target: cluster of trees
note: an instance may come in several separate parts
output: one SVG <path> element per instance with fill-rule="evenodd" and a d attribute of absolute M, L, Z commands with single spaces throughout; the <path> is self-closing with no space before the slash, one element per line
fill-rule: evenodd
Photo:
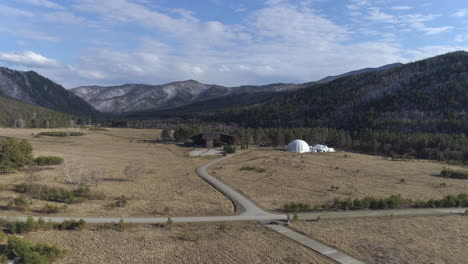
<path fill-rule="evenodd" d="M 11 138 L 7 138 L 5 139 L 0 139 L 0 173 L 6 173 L 15 171 L 24 167 L 32 163 L 33 162 L 32 147 L 30 143 L 26 140 L 18 140 Z"/>
<path fill-rule="evenodd" d="M 335 198 L 332 203 L 326 203 L 320 206 L 316 206 L 312 207 L 311 205 L 304 203 L 288 203 L 284 204 L 282 210 L 286 212 L 296 212 L 318 210 L 328 210 L 332 209 L 349 210 L 371 209 L 374 210 L 395 209 L 406 208 L 439 208 L 460 207 L 464 207 L 468 206 L 468 194 L 464 193 L 461 193 L 457 195 L 448 195 L 441 199 L 432 199 L 425 201 L 419 200 L 415 200 L 404 198 L 400 195 L 394 195 L 384 198 L 378 198 L 370 196 L 360 199 L 343 199 Z"/>
<path fill-rule="evenodd" d="M 67 251 L 55 245 L 44 243 L 34 243 L 27 240 L 17 235 L 13 235 L 8 237 L 8 241 L 6 246 L 3 251 L 0 255 L 0 263 L 8 263 L 8 259 L 14 259 L 16 263 L 23 263 L 46 264 L 51 263 L 59 259 L 65 255 L 66 252 Z"/>
<path fill-rule="evenodd" d="M 92 192 L 88 186 L 79 186 L 78 188 L 70 190 L 62 187 L 53 187 L 45 185 L 24 183 L 14 185 L 14 191 L 23 194 L 28 194 L 32 197 L 37 199 L 49 201 L 59 202 L 71 204 L 72 203 L 78 203 L 84 200 L 101 200 L 105 198 L 104 194 L 100 192 Z"/>

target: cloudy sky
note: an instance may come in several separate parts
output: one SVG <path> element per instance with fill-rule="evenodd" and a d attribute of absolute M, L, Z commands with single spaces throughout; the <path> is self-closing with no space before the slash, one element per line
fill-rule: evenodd
<path fill-rule="evenodd" d="M 227 85 L 264 84 L 278 82 L 306 82 L 364 67 L 374 67 L 396 62 L 408 62 L 456 50 L 468 50 L 468 6 L 464 0 L 425 1 L 420 0 L 231 0 L 0 0 L 0 65 L 20 70 L 34 70 L 67 87 L 96 84 L 107 85 L 130 83 L 160 84 L 178 80 L 194 79 L 202 82 Z"/>

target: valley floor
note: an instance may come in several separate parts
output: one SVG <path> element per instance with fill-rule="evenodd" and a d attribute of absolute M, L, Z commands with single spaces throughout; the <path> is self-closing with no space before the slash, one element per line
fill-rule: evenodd
<path fill-rule="evenodd" d="M 425 200 L 432 199 L 440 199 L 447 195 L 452 194 L 466 193 L 468 189 L 468 180 L 453 179 L 437 177 L 445 166 L 463 170 L 465 168 L 458 168 L 438 162 L 418 160 L 412 161 L 390 161 L 383 157 L 343 152 L 329 153 L 309 153 L 299 154 L 278 150 L 266 150 L 258 149 L 234 157 L 224 161 L 211 168 L 209 171 L 231 186 L 235 187 L 264 208 L 270 210 L 279 210 L 286 202 L 306 203 L 312 206 L 330 202 L 335 198 L 345 199 L 363 198 L 367 196 L 384 197 L 399 194 L 405 198 Z M 240 170 L 244 166 L 248 166 L 266 170 L 264 172 L 252 170 Z M 338 188 L 333 190 L 332 186 Z"/>
<path fill-rule="evenodd" d="M 85 132 L 85 136 L 65 137 L 33 136 L 42 131 L 65 131 L 65 129 L 20 129 L 0 128 L 0 136 L 5 136 L 26 139 L 33 145 L 34 156 L 47 155 L 59 156 L 67 160 L 75 174 L 82 164 L 89 175 L 96 169 L 102 169 L 104 173 L 96 188 L 94 180 L 89 179 L 89 183 L 92 191 L 102 192 L 108 197 L 104 200 L 87 201 L 77 204 L 68 204 L 68 210 L 59 214 L 66 216 L 112 216 L 119 217 L 142 216 L 188 216 L 227 215 L 232 214 L 234 209 L 230 201 L 195 174 L 195 168 L 209 161 L 212 157 L 189 157 L 188 154 L 192 149 L 177 146 L 173 144 L 159 144 L 142 141 L 159 139 L 160 130 L 112 129 L 105 131 L 91 131 L 84 129 L 70 129 L 69 131 Z M 62 166 L 53 166 L 41 167 L 41 171 L 37 173 L 37 179 L 34 183 L 58 187 L 72 188 L 66 181 Z M 14 174 L 1 175 L 4 190 L 0 190 L 0 206 L 4 206 L 18 194 L 10 190 L 13 185 L 24 182 L 26 172 L 22 171 Z M 144 174 L 134 181 L 125 181 L 124 169 L 131 161 L 141 161 L 144 167 Z M 105 205 L 124 195 L 128 202 L 124 208 L 107 209 Z M 60 203 L 47 202 L 34 199 L 31 208 L 38 208 L 47 203 L 61 205 Z M 2 211 L 2 215 L 24 214 L 24 212 Z"/>

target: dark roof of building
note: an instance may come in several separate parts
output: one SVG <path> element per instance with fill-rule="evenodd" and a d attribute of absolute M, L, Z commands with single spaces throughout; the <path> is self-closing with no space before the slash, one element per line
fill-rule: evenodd
<path fill-rule="evenodd" d="M 203 139 L 207 139 L 220 138 L 222 134 L 224 136 L 232 137 L 231 135 L 223 134 L 225 133 L 215 132 L 207 132 L 205 133 L 200 134 L 193 136 L 196 137 L 201 137 Z"/>

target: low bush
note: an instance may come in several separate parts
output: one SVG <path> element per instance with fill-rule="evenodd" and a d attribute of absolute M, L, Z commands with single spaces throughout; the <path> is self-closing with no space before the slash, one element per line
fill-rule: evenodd
<path fill-rule="evenodd" d="M 266 171 L 266 169 L 260 167 L 250 166 L 243 166 L 238 170 L 241 170 L 254 171 L 258 173 L 262 173 Z"/>
<path fill-rule="evenodd" d="M 0 229 L 0 244 L 2 244 L 6 242 L 8 238 L 8 235 L 5 233 Z"/>
<path fill-rule="evenodd" d="M 99 127 L 93 126 L 94 127 L 89 127 L 88 130 L 95 131 L 107 131 L 109 130 L 103 127 Z"/>
<path fill-rule="evenodd" d="M 45 226 L 45 222 L 44 220 L 40 218 L 36 221 L 33 217 L 29 217 L 24 221 L 20 220 L 16 220 L 12 222 L 8 222 L 6 225 L 7 229 L 8 227 L 12 233 L 20 234 L 38 230 L 44 227 Z"/>
<path fill-rule="evenodd" d="M 283 211 L 288 212 L 292 212 L 309 211 L 311 208 L 312 207 L 308 204 L 302 203 L 295 203 L 291 202 L 293 203 L 287 203 L 283 205 Z"/>
<path fill-rule="evenodd" d="M 463 171 L 448 169 L 443 169 L 440 174 L 443 177 L 459 179 L 468 179 L 468 171 Z"/>
<path fill-rule="evenodd" d="M 35 159 L 34 160 L 35 164 L 39 166 L 58 165 L 63 163 L 63 158 L 55 156 L 40 156 Z"/>
<path fill-rule="evenodd" d="M 29 209 L 29 207 L 28 203 L 26 199 L 23 195 L 20 195 L 17 197 L 12 201 L 8 202 L 7 207 L 9 209 L 13 209 L 20 210 L 24 211 Z"/>
<path fill-rule="evenodd" d="M 83 136 L 84 134 L 85 133 L 77 132 L 68 132 L 58 131 L 56 132 L 41 132 L 37 135 L 44 136 L 62 137 L 73 136 Z"/>
<path fill-rule="evenodd" d="M 66 251 L 55 245 L 48 244 L 44 243 L 33 243 L 25 239 L 18 236 L 12 236 L 8 238 L 8 242 L 5 248 L 5 255 L 10 259 L 14 259 L 15 263 L 34 264 L 45 264 L 53 262 L 57 260 L 65 255 Z"/>
<path fill-rule="evenodd" d="M 297 222 L 299 219 L 299 217 L 297 213 L 294 213 L 293 216 L 292 220 L 293 222 Z"/>
<path fill-rule="evenodd" d="M 97 225 L 97 230 L 101 231 L 106 230 L 113 230 L 114 228 L 114 224 L 108 223 L 105 223 Z"/>
<path fill-rule="evenodd" d="M 108 202 L 106 206 L 108 208 L 121 208 L 126 206 L 128 202 L 124 195 L 120 196 L 122 197 L 117 198 L 117 200 L 113 202 Z"/>
<path fill-rule="evenodd" d="M 86 221 L 82 220 L 84 219 L 77 220 L 69 219 L 71 220 L 66 220 L 61 223 L 62 224 L 58 224 L 53 228 L 60 230 L 82 230 L 86 228 Z"/>
<path fill-rule="evenodd" d="M 27 193 L 33 196 L 33 198 L 42 200 L 58 202 L 67 203 L 78 203 L 86 199 L 91 200 L 101 200 L 105 198 L 105 195 L 101 192 L 92 192 L 88 186 L 81 186 L 75 189 L 70 190 L 62 187 L 50 187 L 45 185 L 33 184 L 29 184 L 23 183 L 14 185 L 14 191 L 21 193 Z"/>
<path fill-rule="evenodd" d="M 121 232 L 124 231 L 129 228 L 133 226 L 133 224 L 132 223 L 128 223 L 123 220 L 125 219 L 120 219 L 119 223 L 115 224 L 114 226 L 114 230 L 117 231 Z"/>
<path fill-rule="evenodd" d="M 223 151 L 228 154 L 235 153 L 236 151 L 236 147 L 232 145 L 226 145 L 223 147 Z"/>
<path fill-rule="evenodd" d="M 66 205 L 62 206 L 59 206 L 51 204 L 45 204 L 45 205 L 41 207 L 38 211 L 41 213 L 48 214 L 57 213 L 63 211 L 64 211 L 68 208 L 67 207 Z"/>

